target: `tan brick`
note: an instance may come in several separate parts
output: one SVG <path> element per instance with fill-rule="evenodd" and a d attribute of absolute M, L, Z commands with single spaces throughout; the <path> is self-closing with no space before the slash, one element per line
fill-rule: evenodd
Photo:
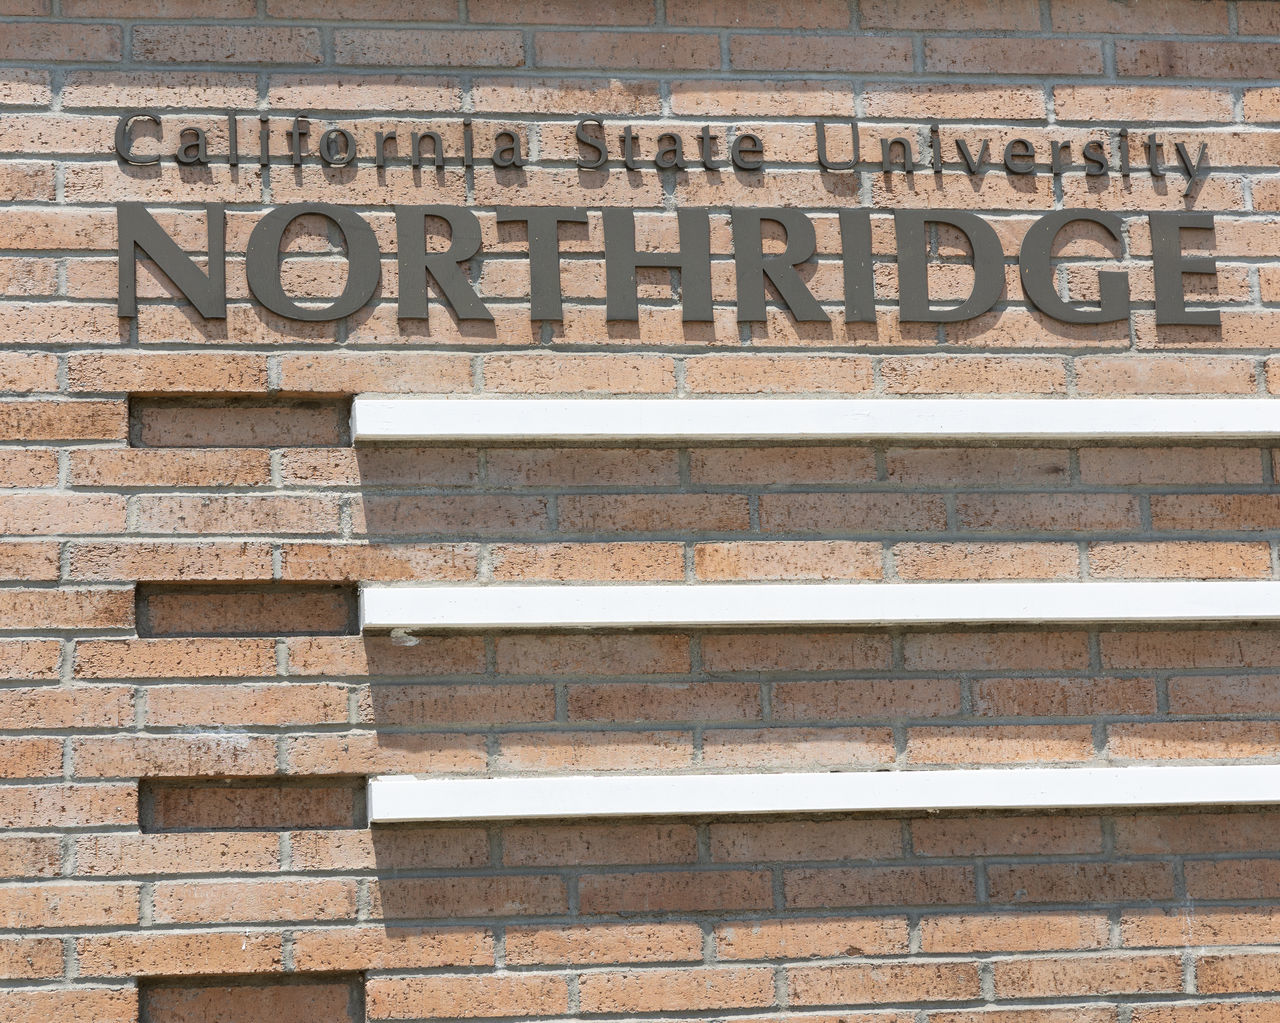
<path fill-rule="evenodd" d="M 207 486 L 211 487 L 266 486 L 270 483 L 269 457 L 267 451 L 247 449 L 207 449 L 179 450 L 89 448 L 71 451 L 69 481 L 74 486 L 102 487 L 169 486 Z"/>
<path fill-rule="evenodd" d="M 21 542 L 7 541 L 0 549 L 0 577 L 21 581 L 52 580 L 59 578 L 58 544 L 46 542 Z"/>
<path fill-rule="evenodd" d="M 215 734 L 172 736 L 87 736 L 73 739 L 71 745 L 75 773 L 81 777 L 201 776 L 218 775 L 269 775 L 275 772 L 275 743 L 267 736 Z"/>
<path fill-rule="evenodd" d="M 373 888 L 373 915 L 387 920 L 432 918 L 445 922 L 467 917 L 495 917 L 564 914 L 568 906 L 564 878 L 552 875 L 520 875 L 516 876 L 471 876 L 426 878 L 378 879 Z"/>
<path fill-rule="evenodd" d="M 589 965 L 614 963 L 700 961 L 703 957 L 701 928 L 689 923 L 658 923 L 654 924 L 601 924 L 574 926 L 526 928 L 508 928 L 505 937 L 506 962 L 511 965 Z"/>
<path fill-rule="evenodd" d="M 321 675 L 364 675 L 419 676 L 483 672 L 485 663 L 483 642 L 476 637 L 461 636 L 434 639 L 430 642 L 411 645 L 397 645 L 385 637 L 292 637 L 286 640 L 290 675 L 299 676 Z"/>
<path fill-rule="evenodd" d="M 1125 759 L 1148 759 L 1175 760 L 1260 758 L 1268 756 L 1270 747 L 1280 738 L 1280 722 L 1193 722 L 1111 725 L 1108 730 L 1107 751 L 1110 756 Z"/>
<path fill-rule="evenodd" d="M 355 785 L 322 782 L 260 781 L 230 785 L 214 781 L 159 784 L 149 789 L 149 826 L 156 831 L 260 829 L 272 832 L 292 828 L 351 828 L 355 819 Z"/>
<path fill-rule="evenodd" d="M 91 581 L 123 581 L 236 580 L 270 579 L 272 572 L 270 544 L 245 542 L 86 541 L 69 544 L 69 577 L 76 580 Z"/>
<path fill-rule="evenodd" d="M 956 5 L 928 0 L 862 0 L 860 7 L 862 28 L 914 30 L 954 29 L 968 31 L 987 29 L 1022 31 L 1037 31 L 1040 27 L 1039 6 L 1030 0 L 997 0 L 990 2 Z M 992 105 L 991 110 L 1003 109 Z"/>
<path fill-rule="evenodd" d="M 582 913 L 685 912 L 765 909 L 773 905 L 768 872 L 739 870 L 701 872 L 609 873 L 583 876 L 579 881 L 580 904 Z"/>
<path fill-rule="evenodd" d="M 298 930 L 294 937 L 294 962 L 299 971 L 348 971 L 352 969 L 420 969 L 437 967 L 486 966 L 493 964 L 493 939 L 488 931 L 471 928 L 426 929 L 415 927 L 378 926 Z"/>
<path fill-rule="evenodd" d="M 154 920 L 158 923 L 196 923 L 212 920 L 223 922 L 255 922 L 344 919 L 354 918 L 356 910 L 356 886 L 354 880 L 333 878 L 319 879 L 291 879 L 258 880 L 158 881 L 153 886 Z"/>
<path fill-rule="evenodd" d="M 914 64 L 910 40 L 900 37 L 877 37 L 832 35 L 823 37 L 757 34 L 732 36 L 730 40 L 730 63 L 735 68 L 752 71 L 772 70 L 785 71 L 839 71 L 849 74 L 873 74 L 909 72 Z"/>
<path fill-rule="evenodd" d="M 0 886 L 0 926 L 17 929 L 32 930 L 42 927 L 63 928 L 111 926 L 125 926 L 139 923 L 139 884 L 52 882 Z"/>
<path fill-rule="evenodd" d="M 495 544 L 489 550 L 494 581 L 522 581 L 543 580 L 566 581 L 676 581 L 684 578 L 683 546 L 672 543 L 626 543 L 555 544 Z"/>
<path fill-rule="evenodd" d="M 1135 715 L 1155 713 L 1157 702 L 1154 682 L 1150 679 L 1124 679 L 1108 678 L 1063 680 L 1030 678 L 976 679 L 972 691 L 973 713 L 986 716 L 1026 715 L 1030 716 L 1077 717 L 1095 715 Z"/>
<path fill-rule="evenodd" d="M 256 873 L 274 871 L 280 868 L 279 841 L 274 834 L 97 834 L 80 836 L 75 841 L 76 873 L 87 876 L 132 876 L 170 873 L 179 869 L 184 873 L 202 874 Z"/>
<path fill-rule="evenodd" d="M 749 683 L 700 681 L 695 683 L 643 684 L 616 683 L 570 685 L 567 694 L 568 717 L 572 721 L 607 721 L 611 722 L 640 721 L 735 721 L 758 720 L 762 717 L 758 684 Z"/>
<path fill-rule="evenodd" d="M 127 404 L 122 401 L 91 401 L 79 400 L 74 402 L 48 401 L 0 402 L 0 440 L 124 440 L 127 435 Z"/>
<path fill-rule="evenodd" d="M 783 682 L 774 684 L 772 707 L 775 719 L 823 721 L 898 718 L 908 715 L 918 718 L 959 714 L 962 704 L 959 681 L 954 679 L 855 680 L 817 682 Z"/>
<path fill-rule="evenodd" d="M 285 756 L 290 774 L 402 774 L 446 772 L 474 772 L 482 770 L 485 764 L 484 736 L 480 735 L 381 735 L 371 732 L 352 732 L 293 737 L 285 741 Z"/>
<path fill-rule="evenodd" d="M 224 1013 L 234 1018 L 244 1018 L 259 1014 L 279 1023 L 311 1023 L 316 1020 L 342 1020 L 348 1017 L 348 1003 L 352 996 L 352 984 L 340 982 L 309 982 L 268 985 L 246 984 L 190 987 L 181 985 L 155 985 L 147 988 L 142 997 L 147 1019 L 160 1023 L 188 1023 L 193 1020 L 215 1018 Z"/>
<path fill-rule="evenodd" d="M 655 732 L 571 732 L 548 732 L 506 733 L 500 737 L 496 762 L 504 770 L 520 772 L 631 772 L 692 767 L 694 753 L 692 735 L 673 731 Z"/>
<path fill-rule="evenodd" d="M 990 901 L 998 903 L 1100 903 L 1173 898 L 1173 877 L 1170 864 L 1163 862 L 1124 863 L 994 864 L 988 866 L 988 887 Z"/>
<path fill-rule="evenodd" d="M 846 541 L 737 541 L 731 542 L 697 544 L 694 550 L 694 570 L 698 578 L 709 580 L 757 579 L 880 579 L 882 571 L 881 545 Z"/>
<path fill-rule="evenodd" d="M 804 393 L 864 393 L 872 389 L 872 361 L 864 356 L 803 356 L 754 354 L 749 356 L 731 355 L 712 355 L 692 357 L 686 361 L 686 385 L 691 392 L 731 394 Z"/>
<path fill-rule="evenodd" d="M 1172 992 L 1182 991 L 1182 963 L 1179 955 L 1158 955 L 1140 956 L 1109 953 L 1082 957 L 1030 959 L 994 963 L 994 975 L 997 997 L 1031 997 Z"/>
<path fill-rule="evenodd" d="M 525 1015 L 555 1015 L 567 1012 L 568 996 L 566 977 L 518 973 L 506 975 L 439 975 L 424 977 L 374 977 L 365 984 L 369 1018 L 373 1020 L 410 1018 L 423 1012 L 433 1015 L 448 1013 L 468 1018 Z"/>
<path fill-rule="evenodd" d="M 34 449 L 10 449 L 0 451 L 0 478 L 6 487 L 51 487 L 56 485 L 58 479 L 57 454 L 54 450 Z"/>
<path fill-rule="evenodd" d="M 258 495 L 234 496 L 212 495 L 165 495 L 143 494 L 138 497 L 138 528 L 148 532 L 171 533 L 262 533 L 270 535 L 336 532 L 338 527 L 338 504 L 332 497 Z"/>
<path fill-rule="evenodd" d="M 1089 546 L 1089 575 L 1099 578 L 1185 578 L 1204 579 L 1265 578 L 1271 575 L 1270 546 L 1263 543 L 1201 543 L 1189 542 L 1097 543 Z"/>
<path fill-rule="evenodd" d="M 525 63 L 524 45 L 521 33 L 514 31 L 383 29 L 339 29 L 334 32 L 335 61 L 340 65 L 478 67 L 518 67 Z"/>
<path fill-rule="evenodd" d="M 761 531 L 769 533 L 780 532 L 828 533 L 833 532 L 913 532 L 942 530 L 946 524 L 946 510 L 942 498 L 934 495 L 862 493 L 842 494 L 830 493 L 766 494 L 759 499 Z"/>
<path fill-rule="evenodd" d="M 1101 949 L 1109 944 L 1109 928 L 1107 918 L 1100 914 L 1084 915 L 1076 913 L 1045 912 L 1033 914 L 965 914 L 929 916 L 921 921 L 921 949 L 929 953 L 970 954 L 976 952 L 1011 952 L 1053 950 Z"/>
<path fill-rule="evenodd" d="M 53 1019 L 73 1021 L 77 1023 L 131 1023 L 138 1018 L 137 988 L 106 988 L 77 985 L 69 988 L 57 989 L 23 988 L 0 992 L 0 1011 L 10 1023 L 45 1023 Z M 55 944 L 54 939 L 48 939 L 50 945 Z"/>
<path fill-rule="evenodd" d="M 7 979 L 34 979 L 59 977 L 63 971 L 63 955 L 62 942 L 55 937 L 0 938 L 0 977 Z M 0 994 L 0 1007 L 6 1007 L 4 994 Z M 17 992 L 7 993 L 12 997 Z"/>
<path fill-rule="evenodd" d="M 50 622 L 57 622 L 62 628 L 97 629 L 118 629 L 132 627 L 134 620 L 132 591 L 128 589 L 99 589 L 77 588 L 42 589 L 15 588 L 0 590 L 0 619 L 6 629 L 25 630 L 46 628 Z"/>
<path fill-rule="evenodd" d="M 891 549 L 895 570 L 899 578 L 907 580 L 972 579 L 1065 579 L 1079 577 L 1079 555 L 1075 545 L 1058 543 L 918 543 L 894 545 Z"/>
<path fill-rule="evenodd" d="M 75 673 L 78 678 L 154 678 L 179 677 L 191 678 L 269 676 L 276 675 L 274 642 L 270 640 L 225 638 L 161 639 L 80 640 L 76 646 Z"/>
<path fill-rule="evenodd" d="M 373 834 L 367 830 L 325 830 L 292 832 L 289 836 L 291 869 L 307 871 L 371 870 L 377 867 L 384 870 L 411 870 L 485 866 L 490 860 L 488 837 L 482 829 L 419 826 L 380 833 L 375 843 Z"/>
<path fill-rule="evenodd" d="M 1273 944 L 1280 925 L 1280 914 L 1271 906 L 1250 907 L 1246 906 L 1215 907 L 1203 906 L 1192 912 L 1185 909 L 1137 909 L 1124 912 L 1121 918 L 1120 932 L 1123 944 L 1132 947 L 1195 945 L 1237 945 L 1255 943 Z"/>
<path fill-rule="evenodd" d="M 120 27 L 114 25 L 92 24 L 81 25 L 52 22 L 13 23 L 0 44 L 0 59 L 35 63 L 84 61 L 91 62 L 117 62 L 122 57 L 122 39 Z"/>
<path fill-rule="evenodd" d="M 315 28 L 255 27 L 203 25 L 145 24 L 133 27 L 132 43 L 134 59 L 163 63 L 203 63 L 225 61 L 240 63 L 273 63 L 283 54 L 288 54 L 288 63 L 318 63 L 322 60 L 320 34 Z"/>
<path fill-rule="evenodd" d="M 890 906 L 954 904 L 959 905 L 971 903 L 974 897 L 974 875 L 971 867 L 929 866 L 925 867 L 873 867 L 788 870 L 784 872 L 785 902 L 789 908 L 821 908 L 839 906 Z"/>
<path fill-rule="evenodd" d="M 281 938 L 277 934 L 241 931 L 227 932 L 169 932 L 102 934 L 76 938 L 76 951 L 81 975 L 88 977 L 172 976 L 217 973 L 273 973 L 282 970 Z"/>
<path fill-rule="evenodd" d="M 648 1012 L 678 1010 L 683 1011 L 759 1007 L 774 1004 L 773 971 L 767 968 L 709 967 L 698 969 L 648 969 L 641 971 L 609 971 L 584 974 L 578 978 L 581 1004 L 584 1012 Z"/>
<path fill-rule="evenodd" d="M 260 392 L 267 390 L 267 358 L 260 355 L 209 353 L 95 352 L 70 355 L 68 362 L 68 379 L 70 392 L 128 392 L 138 394 L 173 392 L 195 393 L 213 391 L 230 394 Z"/>
<path fill-rule="evenodd" d="M 801 821 L 741 823 L 715 823 L 710 826 L 710 852 L 713 860 L 725 862 L 748 862 L 776 860 L 796 860 L 800 861 L 897 858 L 902 852 L 902 837 L 900 824 L 893 820 Z"/>
<path fill-rule="evenodd" d="M 905 962 L 886 964 L 861 964 L 797 967 L 788 968 L 787 975 L 790 1001 L 796 1005 L 838 1005 L 848 1003 L 917 1002 L 970 999 L 979 996 L 979 981 L 976 963 Z"/>

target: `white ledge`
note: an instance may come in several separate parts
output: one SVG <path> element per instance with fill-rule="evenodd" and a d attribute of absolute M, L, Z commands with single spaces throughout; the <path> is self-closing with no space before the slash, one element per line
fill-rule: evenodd
<path fill-rule="evenodd" d="M 1280 437 L 1280 401 L 1269 399 L 1137 398 L 1097 399 L 992 399 L 590 398 L 568 399 L 467 397 L 431 398 L 358 396 L 353 403 L 352 432 L 355 441 L 509 442 L 514 441 L 631 441 L 668 442 L 852 440 L 909 442 L 939 440 L 1087 441 L 1118 439 L 1141 441 L 1198 441 Z"/>
<path fill-rule="evenodd" d="M 1280 620 L 1280 581 L 1207 581 L 1107 582 L 845 583 L 756 583 L 541 585 L 363 585 L 359 594 L 362 629 L 452 630 L 461 629 L 699 628 L 773 626 L 902 626 L 1065 623 L 1178 623 Z"/>
<path fill-rule="evenodd" d="M 1095 808 L 1268 804 L 1280 802 L 1280 766 L 1226 766 L 948 770 L 826 773 L 531 777 L 484 779 L 430 779 L 407 776 L 372 777 L 368 785 L 370 823 L 666 815 L 775 814 L 872 811 L 991 810 Z"/>

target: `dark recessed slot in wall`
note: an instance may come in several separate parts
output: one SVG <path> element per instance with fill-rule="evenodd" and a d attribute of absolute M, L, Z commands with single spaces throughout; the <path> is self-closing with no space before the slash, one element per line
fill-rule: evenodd
<path fill-rule="evenodd" d="M 356 586 L 336 584 L 140 584 L 136 590 L 136 615 L 138 635 L 147 637 L 198 636 L 354 635 L 359 632 L 358 600 Z"/>
<path fill-rule="evenodd" d="M 276 979 L 214 977 L 146 980 L 139 987 L 139 1023 L 201 1023 L 217 1021 L 234 1021 L 238 1023 L 364 1023 L 363 980 L 359 974 L 325 974 Z"/>
<path fill-rule="evenodd" d="M 341 829 L 363 829 L 367 822 L 364 777 L 340 777 L 274 780 L 144 779 L 139 793 L 141 830 L 147 833 L 194 831 L 271 831 Z"/>
<path fill-rule="evenodd" d="M 130 403 L 130 444 L 136 447 L 282 447 L 345 446 L 350 444 L 350 398 L 315 400 L 249 398 L 143 398 L 133 398 Z"/>

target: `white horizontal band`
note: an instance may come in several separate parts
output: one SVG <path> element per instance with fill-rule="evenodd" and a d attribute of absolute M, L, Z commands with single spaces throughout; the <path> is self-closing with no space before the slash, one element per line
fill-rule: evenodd
<path fill-rule="evenodd" d="M 781 626 L 909 626 L 1033 623 L 1168 623 L 1280 620 L 1280 581 L 1189 581 L 1107 582 L 861 583 L 757 583 L 542 585 L 481 585 L 363 586 L 359 595 L 363 629 L 476 629 L 724 627 Z"/>
<path fill-rule="evenodd" d="M 871 811 L 986 810 L 1101 808 L 1216 805 L 1254 805 L 1280 802 L 1280 765 L 950 770 L 827 773 L 529 777 L 488 779 L 431 779 L 408 776 L 372 777 L 368 786 L 370 823 L 666 815 L 773 814 Z"/>
<path fill-rule="evenodd" d="M 592 398 L 570 399 L 516 398 L 389 398 L 358 396 L 353 403 L 352 428 L 354 441 L 448 441 L 459 442 L 546 441 L 747 441 L 862 440 L 866 441 L 989 440 L 1102 440 L 1111 439 L 1185 441 L 1242 439 L 1280 436 L 1280 401 L 1264 399 L 1143 398 L 1092 399 L 988 399 Z"/>

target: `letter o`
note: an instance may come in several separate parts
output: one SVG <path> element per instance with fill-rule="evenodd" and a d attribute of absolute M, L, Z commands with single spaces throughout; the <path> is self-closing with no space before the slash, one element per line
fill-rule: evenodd
<path fill-rule="evenodd" d="M 355 159 L 356 151 L 356 142 L 351 132 L 342 128 L 331 128 L 323 133 L 320 140 L 319 151 L 322 158 L 327 164 L 334 166 L 347 166 Z M 339 136 L 343 141 L 343 151 L 339 153 L 337 143 Z"/>
<path fill-rule="evenodd" d="M 336 320 L 356 312 L 372 297 L 380 282 L 380 251 L 372 228 L 351 209 L 323 203 L 303 203 L 276 208 L 267 214 L 252 230 L 246 252 L 246 273 L 250 289 L 259 302 L 274 313 L 295 320 L 313 322 Z M 295 220 L 308 215 L 322 216 L 334 223 L 342 233 L 346 244 L 349 269 L 346 284 L 340 296 L 326 308 L 309 308 L 300 305 L 283 290 L 280 273 L 280 248 L 284 233 Z"/>

